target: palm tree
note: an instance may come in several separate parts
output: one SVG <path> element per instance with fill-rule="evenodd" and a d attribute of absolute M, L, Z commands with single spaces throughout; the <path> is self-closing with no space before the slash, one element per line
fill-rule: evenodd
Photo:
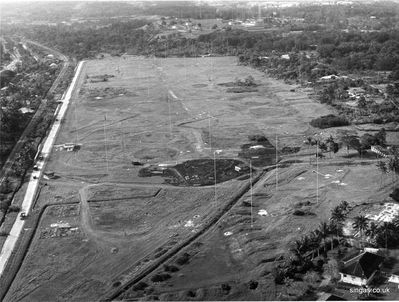
<path fill-rule="evenodd" d="M 347 201 L 343 200 L 339 205 L 339 206 L 343 212 L 347 212 L 347 211 L 349 207 L 349 203 Z"/>
<path fill-rule="evenodd" d="M 395 224 L 391 222 L 385 222 L 378 228 L 377 243 L 381 245 L 381 241 L 382 237 L 384 241 L 385 238 L 385 247 L 387 251 L 388 241 L 388 237 L 391 238 L 392 236 L 392 232 L 394 232 L 395 226 Z"/>
<path fill-rule="evenodd" d="M 317 250 L 317 255 L 319 258 L 320 254 L 320 246 L 321 238 L 319 233 L 316 229 L 315 231 L 312 231 L 309 236 L 309 243 L 312 249 L 313 250 Z"/>
<path fill-rule="evenodd" d="M 330 227 L 336 232 L 337 236 L 338 242 L 340 242 L 340 233 L 342 233 L 343 222 L 344 222 L 346 218 L 346 214 L 344 214 L 341 206 L 338 206 L 334 208 L 331 215 L 331 220 Z"/>
<path fill-rule="evenodd" d="M 331 235 L 330 242 L 331 246 L 331 250 L 333 250 L 334 246 L 334 237 L 333 235 L 337 234 L 338 239 L 339 237 L 339 235 L 340 223 L 336 222 L 338 221 L 330 220 L 330 222 L 328 226 L 329 230 L 329 234 Z"/>
<path fill-rule="evenodd" d="M 341 223 L 345 220 L 346 216 L 343 212 L 343 210 L 341 206 L 336 206 L 332 211 L 331 215 L 331 219 L 332 221 L 341 222 Z"/>
<path fill-rule="evenodd" d="M 365 232 L 365 235 L 369 237 L 371 240 L 375 242 L 375 237 L 378 233 L 378 226 L 375 222 L 371 222 L 368 226 Z"/>
<path fill-rule="evenodd" d="M 326 248 L 325 247 L 326 243 L 326 239 L 330 233 L 329 225 L 325 222 L 322 222 L 317 230 L 323 242 L 323 248 L 324 252 L 326 252 Z"/>
<path fill-rule="evenodd" d="M 299 240 L 295 240 L 294 243 L 290 249 L 290 250 L 293 254 L 299 258 L 303 257 L 302 256 L 303 244 L 303 240 L 301 239 L 297 239 Z"/>
<path fill-rule="evenodd" d="M 380 186 L 381 188 L 382 183 L 383 175 L 388 173 L 387 167 L 384 161 L 379 161 L 377 164 L 378 169 L 381 171 Z"/>
<path fill-rule="evenodd" d="M 355 230 L 359 232 L 362 239 L 363 239 L 363 234 L 366 229 L 367 229 L 368 223 L 368 219 L 363 215 L 359 215 L 354 218 L 354 221 L 352 225 L 353 226 Z"/>
<path fill-rule="evenodd" d="M 393 172 L 393 178 L 396 178 L 399 173 L 399 158 L 398 156 L 394 156 L 389 159 L 388 165 L 388 169 Z"/>
<path fill-rule="evenodd" d="M 334 145 L 335 143 L 333 138 L 331 134 L 330 136 L 326 141 L 327 145 L 328 143 L 329 149 L 329 153 L 331 159 L 331 152 L 334 148 Z"/>

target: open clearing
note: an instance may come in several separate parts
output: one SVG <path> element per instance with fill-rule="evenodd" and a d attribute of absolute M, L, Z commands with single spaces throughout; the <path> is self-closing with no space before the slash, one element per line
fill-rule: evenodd
<path fill-rule="evenodd" d="M 54 149 L 46 172 L 54 172 L 54 179 L 42 180 L 43 187 L 35 206 L 36 211 L 49 204 L 44 212 L 24 262 L 6 297 L 6 301 L 97 300 L 129 280 L 163 255 L 201 230 L 223 206 L 230 202 L 248 184 L 249 160 L 248 151 L 250 147 L 267 150 L 254 152 L 263 158 L 254 162 L 256 176 L 262 167 L 276 163 L 273 148 L 278 134 L 278 148 L 302 146 L 305 136 L 315 132 L 308 124 L 312 118 L 331 113 L 327 108 L 310 100 L 302 89 L 291 91 L 293 87 L 264 76 L 261 72 L 236 64 L 236 58 L 228 57 L 154 59 L 133 57 L 121 57 L 87 62 L 84 72 L 88 75 L 78 97 L 73 99 L 56 145 L 72 143 L 78 146 L 74 152 L 68 152 L 62 148 Z M 179 269 L 165 282 L 145 281 L 152 286 L 144 291 L 131 288 L 122 295 L 133 298 L 156 296 L 163 299 L 214 299 L 274 300 L 279 291 L 273 287 L 269 274 L 273 258 L 287 251 L 287 244 L 328 217 L 331 208 L 344 199 L 355 205 L 369 200 L 375 202 L 388 198 L 390 184 L 380 185 L 376 164 L 344 166 L 337 161 L 345 152 L 335 155 L 335 163 L 326 158 L 320 165 L 320 172 L 334 177 L 328 178 L 319 177 L 319 194 L 316 193 L 316 178 L 314 162 L 309 166 L 307 146 L 295 158 L 300 163 L 279 168 L 279 186 L 277 191 L 274 171 L 267 172 L 253 188 L 253 216 L 252 220 L 248 193 L 208 232 L 184 250 L 189 256 L 178 254 L 169 263 L 179 263 Z M 254 92 L 231 93 L 222 84 L 245 78 L 251 74 L 258 84 Z M 203 159 L 207 170 L 197 174 L 185 161 L 194 159 Z M 216 189 L 211 185 L 215 180 L 210 159 L 217 159 L 217 164 L 230 159 L 223 174 L 216 166 Z M 248 135 L 265 135 L 269 142 L 263 145 L 248 141 Z M 268 275 L 260 281 L 257 290 L 249 290 L 246 281 Z M 293 216 L 293 210 L 306 207 L 307 216 Z M 172 168 L 180 182 L 170 185 Z M 151 177 L 140 177 L 142 169 L 152 171 Z M 231 289 L 221 288 L 221 284 L 228 282 Z M 331 182 L 336 178 L 347 186 Z"/>

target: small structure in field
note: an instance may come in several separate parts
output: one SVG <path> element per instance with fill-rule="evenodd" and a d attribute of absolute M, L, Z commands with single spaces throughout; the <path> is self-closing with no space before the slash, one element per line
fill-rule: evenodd
<path fill-rule="evenodd" d="M 47 171 L 49 172 L 44 172 L 44 178 L 47 179 L 55 179 L 56 177 L 54 172 L 52 171 Z"/>
<path fill-rule="evenodd" d="M 384 260 L 384 257 L 370 252 L 366 251 L 362 253 L 345 262 L 344 263 L 344 268 L 340 272 L 341 277 L 340 282 L 348 283 L 359 286 L 366 286 L 372 281 Z"/>
<path fill-rule="evenodd" d="M 54 146 L 56 150 L 56 151 L 63 150 L 67 151 L 68 152 L 76 151 L 80 149 L 81 145 L 79 144 L 70 143 L 66 143 L 64 144 L 56 145 Z"/>

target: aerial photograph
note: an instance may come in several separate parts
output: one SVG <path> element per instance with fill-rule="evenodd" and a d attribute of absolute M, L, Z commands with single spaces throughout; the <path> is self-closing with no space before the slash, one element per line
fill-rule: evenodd
<path fill-rule="evenodd" d="M 131 1 L 107 0 L 0 0 L 0 302 L 103 301 L 399 301 L 399 0 L 257 0 Z"/>

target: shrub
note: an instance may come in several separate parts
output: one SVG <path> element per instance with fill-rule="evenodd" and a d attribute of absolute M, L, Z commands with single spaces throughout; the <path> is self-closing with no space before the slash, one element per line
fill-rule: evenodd
<path fill-rule="evenodd" d="M 113 283 L 113 287 L 119 287 L 121 284 L 121 282 L 119 281 L 117 281 Z"/>
<path fill-rule="evenodd" d="M 308 209 L 304 210 L 303 210 L 298 209 L 294 211 L 293 214 L 293 215 L 300 216 L 311 216 L 315 215 L 314 213 L 309 211 Z"/>
<path fill-rule="evenodd" d="M 162 282 L 171 278 L 171 275 L 164 273 L 160 273 L 155 275 L 151 278 L 151 281 L 156 282 Z"/>
<path fill-rule="evenodd" d="M 133 286 L 133 290 L 136 291 L 144 290 L 147 286 L 148 288 L 148 284 L 142 281 Z"/>
<path fill-rule="evenodd" d="M 21 208 L 19 206 L 15 205 L 11 205 L 10 207 L 9 205 L 8 212 L 20 212 Z"/>
<path fill-rule="evenodd" d="M 193 297 L 192 298 L 196 296 L 196 293 L 191 290 L 190 289 L 187 293 L 188 298 L 189 297 Z"/>
<path fill-rule="evenodd" d="M 309 283 L 311 283 L 313 284 L 319 281 L 320 281 L 320 277 L 319 274 L 314 271 L 308 271 L 305 275 L 303 279 L 305 281 Z"/>
<path fill-rule="evenodd" d="M 184 265 L 184 264 L 188 263 L 190 256 L 188 253 L 185 253 L 182 255 L 178 258 L 177 257 L 176 263 L 180 265 Z"/>
<path fill-rule="evenodd" d="M 9 233 L 5 231 L 0 231 L 0 237 L 5 237 L 9 235 Z"/>
<path fill-rule="evenodd" d="M 248 284 L 249 288 L 249 289 L 253 290 L 257 288 L 258 286 L 258 282 L 253 280 L 250 280 Z"/>
<path fill-rule="evenodd" d="M 231 290 L 231 286 L 229 284 L 225 283 L 224 283 L 222 284 L 221 285 L 221 289 L 226 292 L 229 292 Z"/>
<path fill-rule="evenodd" d="M 175 272 L 179 271 L 179 268 L 173 265 L 164 265 L 164 270 L 167 272 Z"/>
<path fill-rule="evenodd" d="M 336 116 L 331 114 L 329 115 L 323 116 L 312 120 L 310 123 L 313 127 L 319 128 L 323 129 L 331 127 L 335 127 L 346 126 L 350 124 L 345 118 Z"/>
<path fill-rule="evenodd" d="M 263 142 L 267 141 L 267 138 L 263 135 L 249 135 L 249 137 L 248 137 L 250 141 Z"/>
<path fill-rule="evenodd" d="M 391 194 L 389 195 L 394 201 L 399 202 L 399 188 L 395 188 Z"/>

